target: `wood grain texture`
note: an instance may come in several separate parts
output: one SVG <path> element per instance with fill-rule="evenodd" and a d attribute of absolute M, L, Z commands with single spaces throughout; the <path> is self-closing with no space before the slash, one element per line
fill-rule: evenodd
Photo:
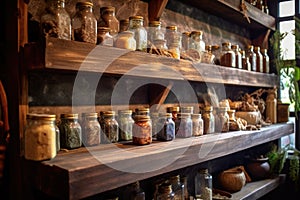
<path fill-rule="evenodd" d="M 62 151 L 52 160 L 39 163 L 26 161 L 35 177 L 33 181 L 36 188 L 49 195 L 63 199 L 76 199 L 86 197 L 126 185 L 138 180 L 142 180 L 151 177 L 217 158 L 227 155 L 261 144 L 278 139 L 283 136 L 294 132 L 294 124 L 290 122 L 288 123 L 276 124 L 262 129 L 258 131 L 241 131 L 218 134 L 210 134 L 199 137 L 187 138 L 182 139 L 178 138 L 171 142 L 155 142 L 146 146 L 135 146 L 130 143 L 120 143 L 101 145 L 89 148 L 89 150 L 82 148 L 65 152 Z M 202 149 L 211 148 L 207 155 Z"/>
<path fill-rule="evenodd" d="M 163 12 L 168 1 L 169 0 L 152 0 L 150 1 L 149 2 L 148 9 L 149 17 L 149 21 L 159 20 L 162 14 L 162 12 Z"/>

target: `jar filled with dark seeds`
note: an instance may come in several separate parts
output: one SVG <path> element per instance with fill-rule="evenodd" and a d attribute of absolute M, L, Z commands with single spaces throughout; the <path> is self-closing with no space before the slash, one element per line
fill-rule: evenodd
<path fill-rule="evenodd" d="M 175 139 L 175 123 L 172 119 L 172 114 L 170 113 L 160 113 L 159 118 L 158 124 L 159 130 L 157 134 L 157 140 L 164 141 L 170 141 L 174 139 Z"/>
<path fill-rule="evenodd" d="M 76 13 L 73 19 L 72 19 L 73 39 L 77 41 L 86 42 L 94 44 L 98 43 L 97 42 L 97 20 L 93 12 L 93 3 L 91 2 L 79 2 L 77 3 L 76 4 Z"/>
<path fill-rule="evenodd" d="M 115 7 L 111 6 L 107 6 L 105 7 L 101 7 L 100 10 L 100 18 L 98 23 L 98 27 L 101 26 L 107 27 L 111 30 L 109 32 L 113 37 L 115 36 L 119 33 L 120 27 L 120 23 L 118 19 L 116 18 L 115 13 Z"/>
<path fill-rule="evenodd" d="M 119 112 L 119 120 L 118 118 L 119 128 L 120 140 L 127 141 L 132 140 L 132 130 L 134 122 L 134 121 L 132 117 L 132 110 L 122 110 L 120 111 Z"/>
<path fill-rule="evenodd" d="M 103 111 L 100 123 L 103 133 L 101 140 L 104 143 L 111 143 L 118 142 L 119 138 L 119 125 L 116 119 L 115 118 L 115 111 Z"/>
<path fill-rule="evenodd" d="M 98 117 L 97 113 L 83 113 L 82 115 L 82 119 L 83 119 L 81 123 L 82 129 L 82 137 L 83 145 L 86 146 L 92 146 L 100 144 L 100 138 L 101 128 L 97 118 Z"/>
<path fill-rule="evenodd" d="M 65 0 L 47 0 L 46 2 L 47 4 L 46 9 L 44 13 L 41 17 L 41 22 L 40 20 L 41 27 L 41 31 L 43 36 L 55 37 L 60 39 L 71 40 L 71 19 L 69 15 L 65 9 Z"/>
<path fill-rule="evenodd" d="M 60 142 L 61 148 L 72 149 L 81 147 L 82 143 L 82 130 L 81 126 L 78 121 L 78 114 L 61 114 L 60 117 L 61 121 L 59 125 L 60 135 Z"/>

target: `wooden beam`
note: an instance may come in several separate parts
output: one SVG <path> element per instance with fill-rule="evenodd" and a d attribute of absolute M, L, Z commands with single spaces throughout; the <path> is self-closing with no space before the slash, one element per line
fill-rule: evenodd
<path fill-rule="evenodd" d="M 148 9 L 149 21 L 153 21 L 157 20 L 157 21 L 159 20 L 161 16 L 163 11 L 164 11 L 165 7 L 167 4 L 168 0 L 150 0 L 148 7 Z"/>

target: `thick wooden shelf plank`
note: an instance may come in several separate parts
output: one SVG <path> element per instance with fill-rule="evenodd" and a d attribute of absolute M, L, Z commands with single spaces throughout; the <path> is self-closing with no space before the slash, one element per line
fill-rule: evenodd
<path fill-rule="evenodd" d="M 69 70 L 81 72 L 94 72 L 120 76 L 124 75 L 129 76 L 175 80 L 184 80 L 202 82 L 207 82 L 225 84 L 234 84 L 247 86 L 268 87 L 273 87 L 278 85 L 278 78 L 275 74 L 270 74 L 254 72 L 233 68 L 209 64 L 199 63 L 192 63 L 191 61 L 175 59 L 156 55 L 152 55 L 144 52 L 130 51 L 112 47 L 107 47 L 79 42 L 62 40 L 53 38 L 46 38 L 45 45 L 28 45 L 25 48 L 25 55 L 29 58 L 26 64 L 29 69 L 41 69 L 64 70 Z"/>
<path fill-rule="evenodd" d="M 126 185 L 135 181 L 144 179 L 189 166 L 227 155 L 261 144 L 272 141 L 294 132 L 294 123 L 288 122 L 265 127 L 258 131 L 241 131 L 211 134 L 198 137 L 188 138 L 177 138 L 173 141 L 169 142 L 155 142 L 146 146 L 135 146 L 128 143 L 105 144 L 89 148 L 81 148 L 67 152 L 61 152 L 52 160 L 41 162 L 33 162 L 27 161 L 28 169 L 33 171 L 28 173 L 28 178 L 31 178 L 35 187 L 43 192 L 52 196 L 64 199 L 74 199 L 83 198 Z"/>

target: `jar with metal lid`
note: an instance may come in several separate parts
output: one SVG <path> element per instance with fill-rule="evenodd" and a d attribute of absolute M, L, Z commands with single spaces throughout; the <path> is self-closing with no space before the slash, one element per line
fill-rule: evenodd
<path fill-rule="evenodd" d="M 267 51 L 267 49 L 263 48 L 262 50 L 261 48 L 261 52 L 263 57 L 263 72 L 265 73 L 269 73 L 270 71 L 270 64 L 269 57 Z"/>
<path fill-rule="evenodd" d="M 66 10 L 65 9 L 65 0 L 47 0 L 46 3 L 47 3 L 45 13 L 42 14 L 40 22 L 42 35 L 44 36 L 48 36 L 58 38 L 60 39 L 71 40 L 71 20 L 70 16 Z"/>
<path fill-rule="evenodd" d="M 115 13 L 115 7 L 111 6 L 107 6 L 105 7 L 100 7 L 100 18 L 102 18 L 98 20 L 98 27 L 106 27 L 110 28 L 110 32 L 109 30 L 110 35 L 114 37 L 115 36 L 119 33 L 120 28 L 120 24 L 118 19 L 116 18 Z"/>
<path fill-rule="evenodd" d="M 98 114 L 96 113 L 82 113 L 82 120 L 81 124 L 82 130 L 82 141 L 84 146 L 93 146 L 98 145 L 100 144 L 101 136 L 101 129 L 100 124 L 98 120 Z"/>
<path fill-rule="evenodd" d="M 182 47 L 181 51 L 184 52 L 190 49 L 190 36 L 191 32 L 183 32 L 182 35 Z"/>
<path fill-rule="evenodd" d="M 245 51 L 243 50 L 241 51 L 242 59 L 242 69 L 249 71 L 251 71 L 251 64 L 249 60 L 249 57 L 247 57 Z"/>
<path fill-rule="evenodd" d="M 115 118 L 115 111 L 103 111 L 102 114 L 102 119 L 100 122 L 101 127 L 104 134 L 102 134 L 101 142 L 106 143 L 114 143 L 119 141 L 119 125 L 116 119 Z"/>
<path fill-rule="evenodd" d="M 255 46 L 254 49 L 255 54 L 256 52 L 256 72 L 263 72 L 263 57 L 260 51 L 260 47 L 259 46 Z"/>
<path fill-rule="evenodd" d="M 229 117 L 228 112 L 227 114 L 228 108 L 226 107 L 220 107 L 219 106 L 217 115 L 215 131 L 218 132 L 228 132 L 229 130 Z"/>
<path fill-rule="evenodd" d="M 98 45 L 109 46 L 113 46 L 114 44 L 114 40 L 112 36 L 111 36 L 109 32 L 111 30 L 107 27 L 97 27 L 97 43 Z"/>
<path fill-rule="evenodd" d="M 126 49 L 135 51 L 136 49 L 136 41 L 134 37 L 134 33 L 131 31 L 122 31 L 124 32 L 120 32 L 116 38 L 115 43 L 114 41 L 114 46 L 118 48 Z"/>
<path fill-rule="evenodd" d="M 235 54 L 236 60 L 236 68 L 241 69 L 242 69 L 242 57 L 239 47 L 239 45 L 235 44 L 237 45 L 232 45 L 231 47 Z"/>
<path fill-rule="evenodd" d="M 127 141 L 132 140 L 132 132 L 134 121 L 132 117 L 132 110 L 120 110 L 119 113 L 119 120 L 118 118 L 119 128 L 120 140 Z"/>
<path fill-rule="evenodd" d="M 196 175 L 195 178 L 195 197 L 200 199 L 207 200 L 212 200 L 212 176 L 213 175 L 209 174 L 208 169 L 200 169 Z"/>
<path fill-rule="evenodd" d="M 169 183 L 162 183 L 158 188 L 158 192 L 156 198 L 156 200 L 175 200 L 175 195 L 172 189 L 172 185 Z"/>
<path fill-rule="evenodd" d="M 120 28 L 119 33 L 124 32 L 122 31 L 127 31 L 129 27 L 129 19 L 122 19 L 118 22 L 120 23 Z"/>
<path fill-rule="evenodd" d="M 95 44 L 97 43 L 97 20 L 93 12 L 93 3 L 91 2 L 77 2 L 76 5 L 76 11 L 75 15 L 72 20 L 73 38 L 73 39 L 77 41 L 90 43 Z"/>
<path fill-rule="evenodd" d="M 142 51 L 146 51 L 147 49 L 147 32 L 145 28 L 144 27 L 144 18 L 141 16 L 130 16 L 129 19 L 129 29 L 127 30 L 134 32 L 134 37 L 136 41 L 136 50 Z"/>
<path fill-rule="evenodd" d="M 254 51 L 254 46 L 252 45 L 248 45 L 248 48 L 246 52 L 246 57 L 250 58 L 249 59 L 249 61 L 251 65 L 251 71 L 255 71 L 257 70 L 256 65 L 257 60 L 256 53 Z"/>
<path fill-rule="evenodd" d="M 136 114 L 139 115 L 145 115 L 150 116 L 150 108 L 143 107 L 145 108 L 140 108 L 136 109 Z"/>
<path fill-rule="evenodd" d="M 140 145 L 146 145 L 152 143 L 152 125 L 151 121 L 150 116 L 146 115 L 135 115 L 135 119 L 134 117 L 135 122 L 133 126 L 133 144 Z"/>
<path fill-rule="evenodd" d="M 180 107 L 178 106 L 175 106 L 171 107 L 167 107 L 167 112 L 172 114 L 172 120 L 175 122 L 177 118 L 177 114 L 179 113 L 180 109 Z"/>
<path fill-rule="evenodd" d="M 211 106 L 205 106 L 204 109 L 204 114 L 203 112 L 202 117 L 204 125 L 203 133 L 206 134 L 214 133 L 215 131 L 215 119 L 213 113 L 213 107 Z"/>
<path fill-rule="evenodd" d="M 194 49 L 200 52 L 204 52 L 205 50 L 205 42 L 203 40 L 203 32 L 201 31 L 192 31 L 190 35 L 190 43 L 189 47 L 190 49 Z"/>
<path fill-rule="evenodd" d="M 40 114 L 27 114 L 26 119 L 27 120 L 24 135 L 24 153 L 25 159 L 30 160 L 38 161 L 47 160 L 53 159 L 57 154 L 57 150 L 56 125 L 55 126 L 56 115 Z"/>
<path fill-rule="evenodd" d="M 170 183 L 172 187 L 172 191 L 174 192 L 174 200 L 185 200 L 184 195 L 185 197 L 185 186 L 180 180 L 180 175 L 175 175 L 177 176 L 170 176 L 172 177 L 168 178 L 168 182 Z"/>
<path fill-rule="evenodd" d="M 235 54 L 232 50 L 231 47 L 231 43 L 229 42 L 226 42 L 222 43 L 222 51 L 220 60 L 220 64 L 223 66 L 230 67 L 236 67 L 236 59 Z"/>
<path fill-rule="evenodd" d="M 170 45 L 169 43 L 168 49 L 170 53 L 171 53 L 173 58 L 178 59 L 180 59 L 180 47 L 179 43 L 171 43 Z"/>
<path fill-rule="evenodd" d="M 172 114 L 170 113 L 160 113 L 158 125 L 160 129 L 159 130 L 157 134 L 157 140 L 164 141 L 170 141 L 174 139 L 175 139 L 175 123 L 172 119 Z"/>
<path fill-rule="evenodd" d="M 155 40 L 164 40 L 164 34 L 161 28 L 161 22 L 159 21 L 150 21 L 149 24 L 147 32 L 148 30 L 148 40 L 153 44 Z"/>
<path fill-rule="evenodd" d="M 203 135 L 203 124 L 202 115 L 200 114 L 192 114 L 193 130 L 193 136 L 199 136 Z"/>
<path fill-rule="evenodd" d="M 62 114 L 61 113 L 60 118 L 61 121 L 59 125 L 60 133 L 60 138 L 61 148 L 71 149 L 78 148 L 82 146 L 82 128 L 78 121 L 78 114 Z"/>
<path fill-rule="evenodd" d="M 191 137 L 193 134 L 193 126 L 192 122 L 191 115 L 190 113 L 178 113 L 177 116 L 177 118 L 175 122 L 175 131 L 176 137 L 180 137 L 184 138 Z"/>
<path fill-rule="evenodd" d="M 171 45 L 177 44 L 180 49 L 181 47 L 181 37 L 178 31 L 177 30 L 177 26 L 173 25 L 172 26 L 168 26 L 166 27 L 165 38 L 167 42 L 167 46 L 169 49 Z"/>

